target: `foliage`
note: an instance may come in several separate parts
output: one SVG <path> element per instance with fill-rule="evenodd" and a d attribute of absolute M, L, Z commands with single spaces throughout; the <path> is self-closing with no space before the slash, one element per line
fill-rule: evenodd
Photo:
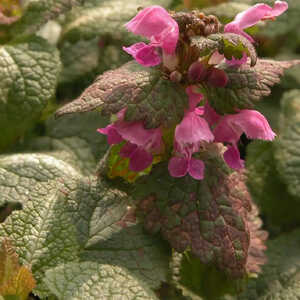
<path fill-rule="evenodd" d="M 258 43 L 253 43 L 244 36 L 233 32 L 224 32 L 220 21 L 228 23 L 240 12 L 260 1 L 254 0 L 189 0 L 19 0 L 2 0 L 0 8 L 0 153 L 0 300 L 52 299 L 74 300 L 93 299 L 149 299 L 180 300 L 299 299 L 300 173 L 299 168 L 300 115 L 299 56 L 300 39 L 298 30 L 300 5 L 297 1 L 288 0 L 290 9 L 274 23 L 265 20 L 246 30 Z M 169 35 L 134 35 L 135 30 L 125 26 L 143 7 L 158 5 L 169 8 L 168 17 L 179 26 L 180 35 L 174 57 L 166 53 L 162 40 Z M 246 138 L 213 140 L 219 125 L 231 132 L 243 131 L 250 138 L 272 139 L 246 132 L 247 123 L 236 123 L 229 118 L 254 109 L 260 111 L 269 121 L 277 136 L 275 141 L 256 141 L 249 144 Z M 129 47 L 134 43 L 155 49 L 153 53 L 162 60 L 160 65 L 145 67 L 132 59 L 121 47 Z M 151 154 L 151 163 L 141 171 L 132 169 L 132 156 L 125 152 L 127 145 Z M 226 151 L 232 148 L 241 153 L 247 169 L 233 170 L 226 159 Z M 170 172 L 172 159 L 186 163 L 186 172 L 175 176 Z M 194 143 L 197 121 L 206 127 L 207 136 Z M 122 137 L 122 143 L 110 142 L 109 127 Z M 192 164 L 202 165 L 203 176 L 193 176 Z M 217 50 L 222 63 L 211 63 Z M 230 64 L 246 56 L 248 60 L 240 65 Z M 184 9 L 201 9 L 205 14 L 178 10 Z M 194 64 L 198 78 L 192 78 L 191 69 Z M 192 120 L 193 127 L 186 126 L 185 120 Z M 265 0 L 272 7 L 275 0 Z M 103 135 L 96 131 L 101 127 Z M 207 116 L 208 107 L 212 116 Z"/>

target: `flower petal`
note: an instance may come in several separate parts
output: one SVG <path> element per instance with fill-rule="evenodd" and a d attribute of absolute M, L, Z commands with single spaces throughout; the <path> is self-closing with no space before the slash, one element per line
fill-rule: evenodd
<path fill-rule="evenodd" d="M 135 151 L 131 154 L 130 158 L 129 169 L 135 172 L 139 172 L 145 169 L 150 166 L 153 160 L 153 159 L 152 155 L 141 147 L 137 147 Z"/>
<path fill-rule="evenodd" d="M 203 99 L 203 94 L 195 92 L 195 90 L 194 92 L 195 86 L 191 85 L 186 88 L 186 92 L 189 98 L 189 111 L 193 111 L 196 107 L 199 102 Z"/>
<path fill-rule="evenodd" d="M 203 116 L 204 118 L 208 123 L 211 126 L 215 125 L 220 119 L 221 117 L 221 115 L 217 114 L 215 110 L 210 106 L 208 102 L 207 101 L 204 107 L 204 114 Z"/>
<path fill-rule="evenodd" d="M 122 136 L 118 133 L 113 124 L 111 124 L 104 128 L 101 128 L 97 129 L 98 132 L 102 134 L 107 135 L 107 141 L 109 145 L 112 145 L 121 143 L 123 139 L 122 140 Z"/>
<path fill-rule="evenodd" d="M 169 161 L 168 168 L 169 172 L 172 177 L 182 177 L 186 175 L 188 170 L 188 161 L 186 158 L 180 157 L 172 157 Z"/>
<path fill-rule="evenodd" d="M 244 161 L 240 159 L 240 153 L 237 147 L 235 146 L 231 146 L 227 148 L 223 155 L 225 161 L 230 168 L 235 169 L 239 169 L 244 168 Z"/>
<path fill-rule="evenodd" d="M 175 141 L 179 144 L 180 148 L 184 148 L 188 144 L 193 144 L 197 149 L 199 142 L 204 141 L 210 142 L 213 141 L 214 137 L 206 121 L 201 117 L 200 117 L 194 112 L 188 112 L 184 117 L 181 123 L 176 126 L 175 133 Z"/>
<path fill-rule="evenodd" d="M 272 19 L 280 15 L 288 9 L 288 3 L 284 1 L 276 1 L 273 8 L 268 5 L 261 3 L 257 4 L 243 12 L 239 13 L 232 22 L 228 23 L 224 28 L 224 32 L 230 32 L 240 34 L 246 37 L 252 42 L 254 42 L 253 38 L 244 32 L 243 33 L 243 29 L 250 27 L 256 24 L 261 20 Z"/>
<path fill-rule="evenodd" d="M 123 50 L 127 52 L 128 54 L 132 55 L 135 60 L 140 64 L 147 67 L 154 66 L 155 66 L 161 63 L 161 59 L 154 46 L 148 45 L 142 42 L 134 44 L 132 46 L 128 47 L 123 47 Z"/>
<path fill-rule="evenodd" d="M 188 172 L 190 175 L 192 177 L 197 180 L 201 180 L 204 178 L 204 174 L 205 166 L 203 161 L 197 159 L 191 158 L 190 162 L 189 163 L 189 167 Z"/>
<path fill-rule="evenodd" d="M 141 11 L 130 21 L 125 25 L 127 29 L 135 34 L 145 36 L 150 40 L 152 45 L 162 47 L 167 54 L 173 54 L 175 50 L 178 39 L 179 34 L 179 30 L 177 22 L 173 19 L 165 9 L 159 6 L 151 6 L 146 8 Z"/>
<path fill-rule="evenodd" d="M 215 139 L 218 142 L 237 142 L 240 136 L 244 132 L 247 136 L 247 137 L 252 139 L 273 140 L 276 135 L 272 130 L 269 125 L 267 120 L 262 114 L 257 111 L 253 110 L 241 110 L 239 113 L 223 117 L 216 127 L 214 131 Z"/>
<path fill-rule="evenodd" d="M 121 149 L 119 154 L 120 154 L 121 157 L 130 158 L 135 150 L 137 149 L 137 145 L 133 144 L 129 142 L 127 142 Z"/>

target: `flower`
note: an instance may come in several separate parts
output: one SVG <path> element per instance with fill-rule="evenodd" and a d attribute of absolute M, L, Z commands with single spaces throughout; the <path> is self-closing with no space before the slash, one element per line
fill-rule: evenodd
<path fill-rule="evenodd" d="M 162 134 L 160 128 L 152 129 L 145 129 L 141 121 L 137 122 L 128 122 L 124 120 L 126 109 L 122 109 L 118 114 L 118 121 L 103 128 L 98 129 L 97 131 L 102 134 L 107 135 L 108 143 L 112 145 L 121 143 L 124 140 L 128 142 L 122 147 L 120 152 L 120 156 L 129 158 L 130 160 L 129 167 L 131 171 L 139 172 L 145 169 L 150 166 L 153 160 L 152 154 L 156 154 L 160 153 L 163 149 Z"/>
<path fill-rule="evenodd" d="M 269 126 L 268 122 L 262 114 L 257 111 L 253 110 L 246 110 L 246 109 L 234 114 L 225 116 L 220 119 L 213 132 L 215 137 L 215 142 L 226 142 L 232 144 L 227 149 L 223 156 L 225 161 L 231 168 L 235 169 L 239 169 L 244 166 L 244 162 L 240 159 L 240 155 L 239 151 L 237 147 L 237 143 L 243 133 L 245 133 L 248 138 L 252 139 L 273 140 L 276 135 Z"/>
<path fill-rule="evenodd" d="M 276 1 L 273 8 L 266 4 L 260 3 L 253 6 L 243 12 L 237 14 L 234 20 L 226 25 L 224 29 L 225 32 L 229 32 L 239 34 L 245 37 L 252 42 L 254 42 L 253 38 L 249 35 L 243 31 L 243 30 L 256 24 L 260 21 L 263 20 L 273 19 L 278 16 L 285 12 L 288 8 L 288 3 L 284 1 Z"/>
<path fill-rule="evenodd" d="M 163 53 L 170 55 L 174 54 L 179 36 L 179 30 L 177 22 L 173 19 L 165 9 L 159 6 L 154 5 L 141 10 L 134 18 L 125 25 L 127 29 L 135 34 L 144 36 L 150 40 L 150 44 L 148 45 L 144 43 L 137 43 L 129 47 L 123 47 L 124 50 L 135 58 L 137 62 L 145 66 L 154 66 L 161 63 L 161 57 L 157 51 L 157 47 L 162 48 Z"/>
<path fill-rule="evenodd" d="M 200 180 L 204 178 L 204 169 L 205 167 L 203 161 L 196 159 L 192 157 L 193 153 L 198 152 L 201 144 L 204 141 L 209 142 L 213 141 L 214 137 L 205 119 L 199 116 L 203 114 L 203 109 L 195 107 L 202 100 L 203 94 L 195 93 L 192 85 L 186 89 L 186 91 L 189 97 L 189 109 L 185 111 L 184 119 L 176 126 L 175 131 L 174 148 L 175 156 L 170 159 L 168 166 L 170 175 L 174 177 L 184 177 L 187 173 L 195 179 Z"/>

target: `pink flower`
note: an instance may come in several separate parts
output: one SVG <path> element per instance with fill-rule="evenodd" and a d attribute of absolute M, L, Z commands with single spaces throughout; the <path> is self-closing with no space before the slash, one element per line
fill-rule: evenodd
<path fill-rule="evenodd" d="M 96 130 L 100 133 L 107 135 L 109 145 L 118 144 L 124 140 L 128 142 L 121 148 L 120 155 L 124 157 L 128 157 L 130 159 L 129 168 L 133 171 L 138 172 L 143 170 L 150 166 L 152 162 L 153 158 L 152 154 L 156 154 L 160 153 L 163 149 L 162 134 L 160 128 L 146 130 L 141 121 L 137 122 L 128 122 L 124 121 L 124 117 L 126 109 L 124 109 L 118 113 L 118 121 L 103 128 Z"/>
<path fill-rule="evenodd" d="M 244 109 L 246 110 L 242 110 L 236 114 L 228 115 L 224 116 L 219 122 L 214 130 L 215 140 L 218 142 L 230 142 L 234 143 L 238 141 L 240 137 L 243 132 L 247 135 L 248 138 L 252 139 L 273 140 L 276 135 L 269 126 L 268 122 L 262 114 L 257 111 L 253 110 L 248 110 Z"/>
<path fill-rule="evenodd" d="M 159 6 L 150 6 L 141 11 L 130 21 L 125 25 L 127 29 L 135 34 L 144 36 L 150 40 L 150 44 L 139 43 L 135 44 L 128 48 L 124 47 L 123 48 L 126 52 L 130 54 L 141 64 L 147 66 L 153 66 L 158 65 L 161 61 L 159 54 L 154 50 L 158 47 L 162 48 L 163 52 L 168 55 L 174 54 L 179 36 L 179 30 L 177 22 L 173 19 L 165 9 Z"/>
<path fill-rule="evenodd" d="M 278 16 L 285 12 L 288 8 L 288 3 L 284 1 L 276 1 L 273 8 L 268 5 L 261 3 L 257 4 L 243 12 L 237 14 L 234 20 L 226 25 L 224 29 L 225 32 L 230 32 L 242 35 L 248 39 L 252 42 L 254 42 L 253 38 L 249 35 L 243 31 L 244 29 L 252 26 L 258 23 L 259 21 L 264 20 L 273 19 Z"/>
<path fill-rule="evenodd" d="M 253 110 L 241 110 L 239 113 L 231 115 L 227 115 L 221 118 L 214 130 L 215 142 L 226 142 L 232 144 L 227 149 L 227 150 L 224 154 L 224 159 L 229 166 L 234 169 L 239 169 L 244 166 L 244 162 L 240 159 L 240 155 L 239 151 L 237 147 L 237 143 L 243 133 L 245 133 L 248 138 L 252 139 L 273 140 L 276 135 L 272 130 L 264 116 L 257 111 Z"/>
<path fill-rule="evenodd" d="M 194 92 L 192 86 L 189 86 L 186 91 L 189 96 L 190 103 L 189 108 L 185 113 L 185 115 L 181 123 L 177 125 L 175 131 L 174 148 L 175 156 L 170 159 L 168 167 L 171 176 L 176 177 L 182 177 L 189 173 L 194 178 L 198 180 L 203 179 L 204 173 L 204 163 L 200 160 L 196 159 L 192 157 L 193 153 L 198 152 L 202 142 L 204 141 L 209 142 L 213 141 L 214 137 L 206 121 L 202 117 L 198 116 L 203 113 L 203 110 L 197 108 L 196 105 L 200 102 L 203 97 L 202 95 Z"/>

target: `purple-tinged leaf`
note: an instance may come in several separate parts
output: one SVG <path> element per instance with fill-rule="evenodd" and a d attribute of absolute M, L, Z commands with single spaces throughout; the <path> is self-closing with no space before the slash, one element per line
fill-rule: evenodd
<path fill-rule="evenodd" d="M 104 114 L 114 114 L 127 107 L 125 118 L 126 121 L 136 121 L 145 120 L 145 128 L 154 128 L 162 125 L 168 127 L 179 122 L 183 118 L 184 109 L 187 105 L 187 97 L 185 91 L 181 87 L 170 81 L 163 79 L 159 70 L 155 68 L 146 68 L 141 66 L 135 62 L 130 62 L 115 70 L 106 72 L 97 78 L 95 82 L 91 86 L 87 88 L 79 98 L 57 111 L 56 117 L 76 112 L 84 112 L 99 109 Z"/>
<path fill-rule="evenodd" d="M 232 68 L 224 64 L 223 67 L 228 76 L 228 82 L 225 87 L 216 89 L 204 83 L 203 85 L 206 95 L 209 100 L 212 107 L 220 114 L 227 113 L 232 113 L 236 111 L 236 109 L 253 109 L 256 103 L 262 98 L 271 94 L 271 87 L 280 82 L 280 78 L 283 74 L 284 70 L 294 66 L 300 63 L 300 60 L 284 61 L 262 60 L 258 60 L 257 64 L 252 68 L 248 63 L 238 68 Z"/>
<path fill-rule="evenodd" d="M 151 177 L 137 182 L 138 186 L 135 195 L 138 199 L 140 211 L 145 218 L 145 228 L 152 233 L 159 231 L 175 250 L 182 252 L 189 249 L 202 263 L 214 265 L 234 278 L 240 278 L 246 275 L 248 269 L 249 253 L 251 237 L 250 228 L 248 224 L 251 212 L 251 200 L 245 184 L 245 176 L 240 172 L 235 172 L 230 174 L 223 161 L 214 160 L 205 161 L 206 169 L 203 181 L 195 181 L 187 176 L 181 179 L 174 179 L 167 175 L 164 167 L 159 166 L 153 169 Z"/>

